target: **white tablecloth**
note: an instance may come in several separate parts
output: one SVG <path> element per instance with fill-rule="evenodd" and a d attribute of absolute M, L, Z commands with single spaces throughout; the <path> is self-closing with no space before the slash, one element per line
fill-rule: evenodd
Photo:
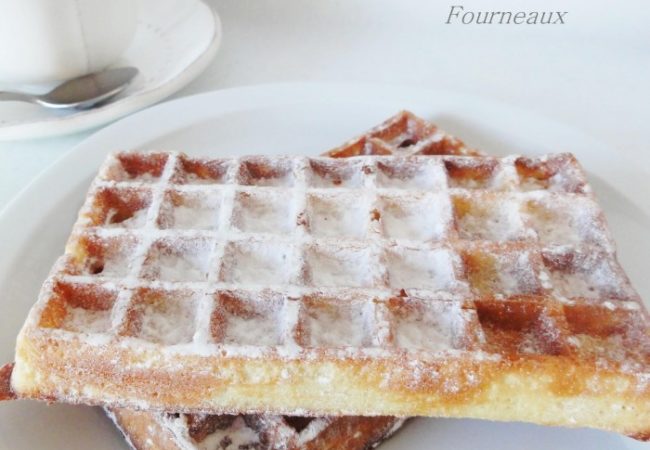
<path fill-rule="evenodd" d="M 385 82 L 451 90 L 489 97 L 530 109 L 587 132 L 650 168 L 650 150 L 647 137 L 650 124 L 650 5 L 647 0 L 603 1 L 531 1 L 455 2 L 424 0 L 268 0 L 212 0 L 224 24 L 224 40 L 220 52 L 206 72 L 174 97 L 242 85 L 289 81 Z M 4 206 L 41 171 L 86 136 L 87 132 L 60 138 L 0 144 L 0 209 Z M 505 10 L 567 11 L 565 25 L 479 25 L 445 24 L 451 4 L 463 4 L 466 11 Z"/>

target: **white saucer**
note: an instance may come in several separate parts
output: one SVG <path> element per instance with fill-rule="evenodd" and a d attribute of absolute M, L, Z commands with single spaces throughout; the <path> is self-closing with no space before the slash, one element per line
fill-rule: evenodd
<path fill-rule="evenodd" d="M 573 129 L 523 110 L 472 96 L 423 89 L 376 85 L 283 84 L 240 88 L 206 93 L 166 102 L 120 120 L 86 139 L 33 181 L 0 215 L 0 363 L 12 359 L 15 338 L 56 256 L 60 254 L 93 175 L 108 152 L 117 149 L 179 149 L 195 155 L 239 155 L 255 153 L 315 155 L 342 142 L 404 108 L 440 124 L 446 130 L 488 153 L 501 155 L 513 153 L 538 154 L 557 151 L 571 151 L 580 159 L 598 196 L 618 245 L 620 260 L 642 297 L 650 300 L 650 279 L 647 275 L 650 240 L 644 238 L 650 228 L 650 205 L 646 199 L 650 168 L 629 162 L 620 153 Z M 379 449 L 384 450 L 498 450 L 576 450 L 580 449 L 649 450 L 650 445 L 604 431 L 537 426 L 529 424 L 445 419 L 415 419 Z M 0 402 L 0 450 L 59 449 L 127 450 L 127 444 L 98 408 L 57 404 L 49 407 L 37 402 Z"/>
<path fill-rule="evenodd" d="M 160 101 L 182 88 L 199 75 L 208 65 L 216 53 L 222 36 L 220 19 L 216 12 L 200 0 L 137 0 L 139 14 L 138 27 L 133 42 L 122 58 L 115 66 L 133 66 L 139 69 L 140 73 L 131 85 L 110 103 L 88 111 L 53 111 L 31 104 L 15 102 L 0 102 L 0 140 L 30 139 L 71 133 L 101 125 Z"/>

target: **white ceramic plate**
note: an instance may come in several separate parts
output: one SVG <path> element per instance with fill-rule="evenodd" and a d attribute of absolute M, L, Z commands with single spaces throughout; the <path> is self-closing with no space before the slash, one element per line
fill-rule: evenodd
<path fill-rule="evenodd" d="M 573 130 L 525 111 L 474 97 L 426 90 L 379 86 L 292 84 L 253 87 L 214 92 L 165 103 L 128 117 L 100 131 L 72 150 L 29 186 L 0 216 L 0 312 L 0 362 L 12 359 L 15 336 L 55 257 L 60 253 L 90 181 L 107 152 L 117 149 L 180 149 L 192 154 L 235 155 L 258 153 L 317 154 L 344 141 L 402 109 L 407 108 L 442 125 L 446 130 L 463 138 L 470 144 L 494 154 L 520 153 L 533 154 L 564 150 L 571 150 L 581 159 L 607 213 L 615 236 L 618 240 L 622 261 L 643 297 L 650 298 L 650 281 L 644 272 L 650 253 L 650 244 L 645 235 L 650 227 L 650 205 L 647 201 L 649 169 L 630 164 L 614 151 Z M 413 422 L 381 448 L 387 449 L 551 449 L 632 449 L 648 447 L 630 439 L 599 431 L 539 427 L 534 425 L 494 423 L 468 420 L 420 419 Z M 35 402 L 0 403 L 0 449 L 112 449 L 125 447 L 124 441 L 97 409 L 59 405 L 49 407 Z"/>
<path fill-rule="evenodd" d="M 112 101 L 100 107 L 85 111 L 64 111 L 48 110 L 36 105 L 17 102 L 0 102 L 0 140 L 30 139 L 72 133 L 104 124 L 162 100 L 182 88 L 200 74 L 207 66 L 215 55 L 221 40 L 221 25 L 217 13 L 200 0 L 137 0 L 139 18 L 134 40 L 121 59 L 115 66 L 133 66 L 138 68 L 140 73 L 129 87 Z"/>

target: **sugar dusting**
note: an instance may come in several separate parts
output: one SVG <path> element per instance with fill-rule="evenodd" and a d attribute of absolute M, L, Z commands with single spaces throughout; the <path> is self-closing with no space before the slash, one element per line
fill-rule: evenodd
<path fill-rule="evenodd" d="M 147 208 L 142 208 L 144 209 L 139 209 L 133 212 L 133 214 L 128 218 L 119 222 L 113 222 L 115 215 L 119 213 L 117 209 L 109 209 L 107 213 L 104 226 L 109 227 L 132 228 L 138 228 L 142 227 L 146 223 L 147 213 Z"/>
<path fill-rule="evenodd" d="M 365 236 L 370 216 L 366 212 L 368 208 L 364 206 L 364 199 L 357 195 L 347 195 L 343 196 L 313 196 L 308 199 L 308 211 L 310 231 L 315 236 L 349 237 L 360 239 Z"/>
<path fill-rule="evenodd" d="M 583 242 L 600 242 L 610 248 L 597 205 L 592 199 L 579 197 L 566 198 L 560 195 L 543 193 L 535 193 L 530 196 L 531 201 L 527 204 L 524 210 L 524 217 L 536 232 L 542 244 L 547 245 L 577 245 Z"/>
<path fill-rule="evenodd" d="M 260 447 L 260 437 L 254 430 L 247 426 L 242 416 L 237 416 L 231 426 L 224 430 L 218 430 L 207 436 L 202 442 L 195 442 L 197 450 L 213 450 L 217 449 L 228 450 L 254 449 Z"/>
<path fill-rule="evenodd" d="M 534 227 L 538 235 L 541 242 L 548 245 L 556 244 L 576 244 L 580 242 L 580 237 L 570 220 L 566 218 L 557 217 L 556 220 L 539 220 L 534 223 Z"/>
<path fill-rule="evenodd" d="M 581 273 L 568 273 L 557 271 L 555 271 L 550 274 L 551 278 L 551 282 L 556 294 L 568 298 L 579 297 L 592 298 L 598 295 L 598 290 L 594 287 L 592 283 L 588 282 L 587 277 Z"/>
<path fill-rule="evenodd" d="M 450 253 L 447 249 L 425 250 L 402 248 L 395 248 L 390 254 L 388 260 L 388 272 L 391 287 L 398 289 L 418 288 L 436 290 L 452 290 L 456 285 L 453 261 Z"/>
<path fill-rule="evenodd" d="M 552 270 L 550 274 L 554 290 L 558 295 L 569 298 L 578 297 L 600 299 L 607 297 L 622 298 L 630 296 L 630 292 L 623 282 L 620 273 L 612 267 L 606 259 L 604 254 L 602 252 L 589 254 L 575 254 L 571 266 L 560 270 Z"/>
<path fill-rule="evenodd" d="M 216 220 L 218 216 L 218 210 L 215 208 L 191 206 L 176 206 L 173 210 L 174 227 L 184 229 L 210 229 L 216 227 Z"/>
<path fill-rule="evenodd" d="M 159 256 L 157 260 L 158 278 L 165 281 L 204 281 L 206 278 L 205 268 L 201 267 L 200 262 L 191 258 L 173 254 L 164 254 Z"/>
<path fill-rule="evenodd" d="M 314 418 L 303 431 L 299 433 L 298 438 L 297 444 L 302 446 L 314 440 L 326 429 L 330 422 L 328 418 Z"/>
<path fill-rule="evenodd" d="M 242 415 L 235 417 L 232 423 L 224 427 L 219 427 L 207 435 L 200 441 L 195 440 L 190 434 L 190 426 L 188 422 L 189 416 L 182 414 L 176 417 L 170 415 L 166 415 L 160 420 L 169 431 L 171 431 L 175 438 L 174 444 L 185 450 L 252 450 L 260 448 L 261 442 L 261 438 L 260 434 L 248 426 L 245 421 Z"/>
<path fill-rule="evenodd" d="M 377 174 L 376 183 L 378 187 L 405 190 L 440 190 L 445 184 L 446 179 L 441 165 L 437 164 L 431 164 L 431 159 L 427 158 L 416 161 L 401 161 L 397 164 L 388 164 L 386 170 L 380 165 Z"/>
<path fill-rule="evenodd" d="M 281 342 L 278 324 L 278 317 L 268 312 L 264 314 L 254 315 L 247 317 L 242 317 L 234 315 L 228 315 L 226 333 L 224 341 L 227 344 L 251 345 L 260 346 L 273 346 L 277 345 Z"/>
<path fill-rule="evenodd" d="M 473 206 L 470 211 L 461 217 L 458 221 L 459 230 L 461 237 L 469 239 L 478 239 L 496 241 L 519 239 L 524 236 L 524 226 L 517 202 L 506 200 L 504 201 L 492 201 Z"/>
<path fill-rule="evenodd" d="M 339 160 L 334 162 L 328 158 L 314 158 L 310 160 L 311 170 L 308 171 L 306 178 L 308 185 L 315 188 L 357 188 L 363 186 L 364 181 L 362 160 L 351 160 L 353 161 Z"/>
<path fill-rule="evenodd" d="M 63 324 L 63 328 L 72 331 L 91 333 L 103 333 L 108 332 L 111 326 L 111 310 L 91 310 L 79 307 L 74 307 L 68 306 Z"/>
<path fill-rule="evenodd" d="M 187 173 L 183 176 L 185 176 L 185 181 L 187 184 L 200 185 L 206 185 L 218 183 L 223 180 L 207 177 L 201 177 L 193 173 Z"/>
<path fill-rule="evenodd" d="M 287 284 L 292 274 L 291 261 L 291 249 L 281 245 L 275 244 L 266 245 L 260 242 L 242 242 L 227 248 L 222 270 L 225 274 L 225 278 L 228 282 L 246 285 L 268 285 Z"/>
<path fill-rule="evenodd" d="M 131 268 L 131 262 L 126 251 L 121 251 L 122 249 L 107 254 L 102 258 L 89 258 L 87 265 L 88 270 L 102 268 L 97 274 L 93 271 L 92 275 L 96 275 L 102 277 L 119 278 L 127 276 Z"/>
<path fill-rule="evenodd" d="M 549 184 L 548 182 L 531 177 L 525 177 L 520 180 L 519 188 L 523 191 L 531 191 L 544 190 L 548 188 Z"/>
<path fill-rule="evenodd" d="M 534 331 L 525 332 L 517 350 L 521 353 L 524 354 L 543 354 L 543 348 L 540 341 L 538 337 Z"/>
<path fill-rule="evenodd" d="M 312 285 L 317 286 L 338 286 L 361 287 L 371 287 L 373 284 L 373 272 L 370 270 L 374 265 L 369 261 L 370 257 L 368 250 L 347 249 L 343 248 L 332 249 L 314 248 L 308 253 L 307 260 L 310 269 L 311 281 Z"/>
<path fill-rule="evenodd" d="M 410 315 L 406 316 L 398 317 L 395 322 L 395 340 L 398 347 L 408 350 L 424 350 L 432 352 L 436 352 L 454 349 L 453 336 L 453 332 L 454 324 L 460 321 L 460 312 L 458 308 L 438 308 L 425 308 Z"/>
<path fill-rule="evenodd" d="M 110 155 L 102 169 L 100 169 L 99 176 L 101 178 L 119 181 L 130 181 L 144 183 L 154 183 L 158 181 L 159 177 L 154 176 L 151 172 L 143 172 L 127 171 L 119 160 L 115 155 Z"/>
<path fill-rule="evenodd" d="M 503 258 L 498 262 L 499 266 L 498 274 L 499 282 L 499 292 L 505 295 L 526 294 L 531 294 L 536 292 L 539 288 L 540 284 L 530 260 L 530 255 L 526 252 L 520 252 L 520 253 Z"/>
<path fill-rule="evenodd" d="M 295 221 L 291 208 L 291 197 L 285 194 L 271 192 L 264 195 L 244 193 L 239 195 L 236 200 L 233 214 L 234 224 L 237 229 L 247 232 L 270 233 L 280 234 L 289 232 L 293 229 Z"/>
<path fill-rule="evenodd" d="M 141 325 L 138 337 L 150 341 L 168 345 L 181 344 L 191 342 L 194 331 L 194 303 L 191 299 L 185 298 L 168 298 L 161 301 L 145 305 L 141 310 Z"/>
<path fill-rule="evenodd" d="M 436 195 L 429 195 L 418 198 L 410 196 L 386 197 L 382 198 L 381 219 L 384 231 L 387 237 L 399 239 L 418 240 L 439 240 L 443 239 L 450 226 L 451 218 L 451 206 L 447 197 Z"/>
<path fill-rule="evenodd" d="M 312 307 L 305 318 L 305 324 L 308 331 L 308 340 L 307 345 L 314 348 L 325 347 L 362 347 L 365 341 L 365 337 L 367 331 L 363 312 L 361 308 L 352 306 L 348 304 L 341 304 L 335 306 L 331 305 L 328 307 Z"/>

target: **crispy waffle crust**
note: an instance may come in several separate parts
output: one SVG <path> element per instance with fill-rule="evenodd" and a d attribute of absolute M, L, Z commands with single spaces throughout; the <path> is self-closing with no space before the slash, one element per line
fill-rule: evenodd
<path fill-rule="evenodd" d="M 459 416 L 603 428 L 647 439 L 650 428 L 650 342 L 647 313 L 616 259 L 615 250 L 602 213 L 575 158 L 568 154 L 506 158 L 414 155 L 425 140 L 398 135 L 402 155 L 351 157 L 347 159 L 264 157 L 199 161 L 178 153 L 118 154 L 108 159 L 93 184 L 63 256 L 54 267 L 18 338 L 12 388 L 21 397 L 194 413 L 268 413 L 298 415 L 396 415 Z M 352 154 L 378 154 L 373 139 L 361 138 Z"/>

